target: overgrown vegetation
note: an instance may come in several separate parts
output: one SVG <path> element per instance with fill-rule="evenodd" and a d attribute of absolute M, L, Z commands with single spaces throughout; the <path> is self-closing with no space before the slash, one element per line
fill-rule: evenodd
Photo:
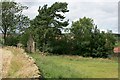
<path fill-rule="evenodd" d="M 116 41 L 115 45 L 116 47 L 120 47 L 120 41 Z"/>
<path fill-rule="evenodd" d="M 110 61 L 112 60 L 98 58 L 98 59 L 89 58 L 85 58 L 78 56 L 67 56 L 63 55 L 59 56 L 52 55 L 52 56 L 47 55 L 47 56 L 35 53 L 36 54 L 28 54 L 31 55 L 36 61 L 36 63 L 39 68 L 42 72 L 43 76 L 46 78 L 118 78 L 118 65 L 117 61 Z"/>
<path fill-rule="evenodd" d="M 78 21 L 72 22 L 72 25 L 70 29 L 67 29 L 71 32 L 69 33 L 62 33 L 62 29 L 68 25 L 68 22 L 60 22 L 60 20 L 63 21 L 65 17 L 59 13 L 59 12 L 63 13 L 68 12 L 67 7 L 67 3 L 61 3 L 55 2 L 51 7 L 47 7 L 47 5 L 43 5 L 45 6 L 39 8 L 38 12 L 39 12 L 38 16 L 36 16 L 36 18 L 31 21 L 31 25 L 27 31 L 25 32 L 28 32 L 22 35 L 26 36 L 24 35 L 28 35 L 31 33 L 33 37 L 34 35 L 34 40 L 35 40 L 37 45 L 36 46 L 39 50 L 43 52 L 47 52 L 55 54 L 61 54 L 76 55 L 80 55 L 86 57 L 101 57 L 106 58 L 110 55 L 113 54 L 113 50 L 115 43 L 116 40 L 114 36 L 113 36 L 111 31 L 108 31 L 106 34 L 104 31 L 100 32 L 100 31 L 94 23 L 93 19 L 85 17 L 79 19 Z M 65 6 L 60 6 L 63 5 Z M 25 38 L 24 36 L 23 38 Z M 50 15 L 52 16 L 49 16 Z"/>
<path fill-rule="evenodd" d="M 2 37 L 0 37 L 0 46 L 3 46 L 3 41 L 4 41 Z"/>
<path fill-rule="evenodd" d="M 68 4 L 65 2 L 56 2 L 49 7 L 48 8 L 47 4 L 41 7 L 42 6 L 39 7 L 38 12 L 39 13 L 34 19 L 29 21 L 29 18 L 18 12 L 22 12 L 25 8 L 26 9 L 28 8 L 26 6 L 22 6 L 15 2 L 3 2 L 2 9 L 3 9 L 2 12 L 3 15 L 2 20 L 4 22 L 10 22 L 8 23 L 3 23 L 1 30 L 3 32 L 4 36 L 4 42 L 6 45 L 13 46 L 17 45 L 19 42 L 23 44 L 25 48 L 27 46 L 27 42 L 29 38 L 30 34 L 31 34 L 34 39 L 36 43 L 36 48 L 43 52 L 47 52 L 55 54 L 63 54 L 74 55 L 78 55 L 86 57 L 99 57 L 106 58 L 113 53 L 113 49 L 115 45 L 115 37 L 113 36 L 111 31 L 108 31 L 106 34 L 104 31 L 100 32 L 100 31 L 95 24 L 92 18 L 90 18 L 84 17 L 79 19 L 78 21 L 72 22 L 71 28 L 66 30 L 70 30 L 68 34 L 67 32 L 63 34 L 62 32 L 69 24 L 69 20 L 66 20 L 65 17 L 65 13 L 69 12 L 69 10 L 67 8 Z M 14 34 L 18 34 L 18 36 L 13 36 L 13 32 Z M 13 12 L 12 14 L 11 10 L 15 10 L 14 14 Z M 8 11 L 10 13 L 5 13 Z M 9 18 L 7 14 L 11 15 L 9 16 Z M 15 14 L 18 13 L 18 15 Z M 16 21 L 15 23 L 13 22 Z"/>
<path fill-rule="evenodd" d="M 112 33 L 112 31 L 108 30 L 108 32 L 100 31 L 92 18 L 85 17 L 81 18 L 77 21 L 72 22 L 72 24 L 70 28 L 66 28 L 69 24 L 69 20 L 66 20 L 65 13 L 69 12 L 68 8 L 68 4 L 65 2 L 56 2 L 50 6 L 46 4 L 44 6 L 40 6 L 38 9 L 38 13 L 40 13 L 32 20 L 28 20 L 30 19 L 21 12 L 29 7 L 25 6 L 24 6 L 19 3 L 17 3 L 13 1 L 7 2 L 2 2 L 2 10 L 1 8 L 2 16 L 2 24 L 0 24 L 0 29 L 3 34 L 3 39 L 0 40 L 0 44 L 1 43 L 7 46 L 17 46 L 18 43 L 22 43 L 23 47 L 27 47 L 27 42 L 30 36 L 31 35 L 36 43 L 36 48 L 43 53 L 30 54 L 36 61 L 36 63 L 39 67 L 42 72 L 44 77 L 47 78 L 118 78 L 118 63 L 109 59 L 101 59 L 104 58 L 108 58 L 112 53 L 113 55 L 113 50 L 114 46 L 119 46 L 119 43 L 115 45 L 116 39 Z M 32 68 L 28 68 L 29 67 L 27 66 L 32 67 L 28 61 L 28 60 L 24 61 L 23 56 L 19 54 L 17 49 L 12 49 L 10 50 L 14 52 L 15 57 L 12 61 L 9 72 L 9 76 L 23 77 L 23 73 L 26 73 L 27 76 L 30 76 L 32 72 L 30 72 L 29 73 L 29 69 L 33 70 Z M 46 57 L 45 53 L 54 54 L 53 56 L 47 55 Z M 25 65 L 24 69 L 22 69 L 22 65 L 24 64 Z M 16 73 L 19 69 L 20 74 Z M 57 53 L 60 56 L 56 56 Z M 84 57 L 88 57 L 90 58 L 82 58 Z M 28 72 L 27 73 L 26 69 L 28 70 Z M 17 60 L 21 60 L 20 62 Z M 62 32 L 65 31 L 65 33 Z"/>
<path fill-rule="evenodd" d="M 9 46 L 17 46 L 17 43 L 19 43 L 19 36 L 17 35 L 11 35 L 7 37 L 6 40 L 6 45 Z"/>
<path fill-rule="evenodd" d="M 19 32 L 19 34 L 23 32 L 25 29 L 26 28 L 29 26 L 29 18 L 23 14 L 22 15 L 22 11 L 28 8 L 27 6 L 24 6 L 19 3 L 12 1 L 7 1 L 3 0 L 1 3 L 2 6 L 0 7 L 2 7 L 0 11 L 1 11 L 1 16 L 2 14 L 1 21 L 2 19 L 2 24 L 0 24 L 0 29 L 3 35 L 4 43 L 4 45 L 7 45 L 8 41 L 7 42 L 7 37 L 10 37 L 10 35 L 15 35 L 17 33 L 18 34 Z M 11 43 L 12 44 L 13 43 L 14 46 L 14 42 Z M 12 37 L 13 39 L 13 36 Z"/>

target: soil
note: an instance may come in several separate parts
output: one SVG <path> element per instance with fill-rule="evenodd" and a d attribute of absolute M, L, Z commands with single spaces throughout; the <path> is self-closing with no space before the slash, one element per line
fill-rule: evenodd
<path fill-rule="evenodd" d="M 7 75 L 9 69 L 10 63 L 11 65 L 11 60 L 13 56 L 12 52 L 4 49 L 0 48 L 0 57 L 1 61 L 0 59 L 1 69 L 1 76 L 4 77 Z"/>
<path fill-rule="evenodd" d="M 1 68 L 0 76 L 3 78 L 36 78 L 40 77 L 40 73 L 37 66 L 36 65 L 34 60 L 29 56 L 25 53 L 23 49 L 12 47 L 14 48 L 10 47 L 6 47 L 8 48 L 0 48 L 0 70 Z M 14 71 L 14 66 L 15 68 L 17 65 L 17 67 Z"/>

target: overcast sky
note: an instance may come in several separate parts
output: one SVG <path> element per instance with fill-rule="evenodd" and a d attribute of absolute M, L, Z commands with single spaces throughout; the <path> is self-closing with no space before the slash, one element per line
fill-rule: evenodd
<path fill-rule="evenodd" d="M 108 30 L 112 30 L 114 34 L 115 33 L 118 33 L 118 1 L 120 0 L 73 0 L 75 1 L 67 0 L 48 0 L 50 1 L 46 0 L 28 0 L 30 1 L 22 0 L 14 0 L 21 3 L 22 3 L 22 4 L 27 6 L 29 7 L 28 10 L 24 11 L 23 13 L 28 16 L 29 16 L 30 19 L 34 19 L 36 15 L 38 15 L 37 9 L 38 11 L 39 6 L 43 6 L 44 4 L 48 4 L 48 6 L 49 6 L 56 2 L 67 2 L 68 4 L 68 9 L 70 10 L 69 12 L 65 14 L 67 20 L 68 18 L 69 20 L 70 25 L 68 27 L 72 26 L 71 25 L 71 22 L 74 21 L 78 20 L 79 18 L 83 18 L 85 16 L 93 19 L 95 24 L 98 25 L 98 28 L 104 31 Z"/>

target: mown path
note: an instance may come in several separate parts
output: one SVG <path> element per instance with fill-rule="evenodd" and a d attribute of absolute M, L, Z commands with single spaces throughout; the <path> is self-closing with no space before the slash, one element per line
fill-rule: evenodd
<path fill-rule="evenodd" d="M 1 68 L 0 72 L 1 70 L 0 74 L 2 78 L 36 78 L 40 77 L 40 73 L 37 66 L 36 65 L 34 60 L 25 53 L 23 49 L 12 47 L 7 47 L 3 48 L 0 48 L 0 60 L 1 58 L 0 62 L 0 66 Z"/>
<path fill-rule="evenodd" d="M 4 49 L 0 48 L 0 60 L 1 58 L 0 62 L 1 60 L 0 64 L 1 62 L 2 73 L 2 77 L 3 77 L 7 76 L 8 72 L 11 62 L 11 60 L 13 56 L 12 52 Z"/>

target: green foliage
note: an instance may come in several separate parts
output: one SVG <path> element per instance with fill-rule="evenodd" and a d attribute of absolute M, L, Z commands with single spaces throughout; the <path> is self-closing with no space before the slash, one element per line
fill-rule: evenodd
<path fill-rule="evenodd" d="M 0 29 L 4 36 L 4 43 L 6 46 L 7 42 L 6 44 L 6 39 L 7 35 L 11 34 L 15 34 L 17 30 L 18 33 L 18 31 L 22 32 L 25 28 L 29 22 L 28 16 L 27 18 L 26 16 L 22 14 L 22 11 L 25 9 L 27 9 L 27 6 L 23 6 L 19 3 L 18 3 L 11 1 L 9 1 L 5 2 L 7 1 L 4 2 L 3 0 L 2 5 L 2 10 L 1 8 L 2 16 L 2 26 L 1 24 Z"/>
<path fill-rule="evenodd" d="M 116 41 L 115 46 L 118 47 L 120 46 L 120 41 Z"/>
<path fill-rule="evenodd" d="M 19 41 L 19 36 L 17 35 L 9 35 L 6 39 L 6 45 L 11 46 L 17 46 L 17 45 Z"/>
<path fill-rule="evenodd" d="M 61 25 L 61 22 L 59 22 L 54 18 L 58 18 L 55 14 L 58 14 L 56 13 L 57 11 L 59 12 L 63 11 L 61 8 L 63 9 L 63 7 L 58 6 L 62 4 L 67 5 L 66 3 L 56 3 L 51 6 L 52 7 L 47 7 L 47 5 L 45 5 L 41 8 L 38 9 L 39 14 L 35 19 L 31 21 L 31 25 L 33 25 L 30 27 L 31 31 L 35 31 L 31 34 L 33 34 L 34 38 L 35 39 L 37 43 L 37 47 L 38 47 L 40 51 L 53 53 L 54 54 L 65 54 L 80 55 L 86 57 L 101 57 L 106 58 L 113 53 L 113 49 L 115 44 L 115 39 L 111 32 L 110 31 L 106 33 L 102 31 L 101 33 L 100 31 L 95 24 L 94 24 L 92 19 L 90 18 L 85 18 L 87 17 L 81 18 L 77 21 L 76 22 L 72 22 L 72 25 L 70 31 L 72 31 L 68 34 L 62 34 L 60 30 L 60 28 L 65 26 Z M 62 16 L 61 18 L 59 13 L 59 18 L 63 19 L 64 19 Z M 56 21 L 58 25 L 54 24 L 54 21 Z M 67 13 L 66 7 L 64 7 L 65 9 Z M 55 16 L 48 16 L 50 15 L 54 15 Z M 58 9 L 59 7 L 61 9 L 60 10 Z M 58 10 L 56 10 L 57 8 Z M 53 12 L 54 14 L 52 14 Z M 49 15 L 47 15 L 48 13 Z"/>
<path fill-rule="evenodd" d="M 92 51 L 90 52 L 95 53 L 91 55 L 94 57 L 102 57 L 106 58 L 107 57 L 113 53 L 113 49 L 115 44 L 115 37 L 111 34 L 113 33 L 108 32 L 106 33 L 102 31 L 100 34 L 100 31 L 96 28 L 98 27 L 95 27 L 93 36 L 92 37 L 91 46 L 92 44 L 92 50 L 91 48 Z"/>
<path fill-rule="evenodd" d="M 87 57 L 101 57 L 106 58 L 113 53 L 113 49 L 115 44 L 115 39 L 111 32 L 110 31 L 106 33 L 102 31 L 101 33 L 99 29 L 96 28 L 98 27 L 93 24 L 93 20 L 89 18 L 83 17 L 85 18 L 78 19 L 80 20 L 72 23 L 71 34 L 73 34 L 74 39 L 73 42 L 74 44 L 72 45 L 74 49 L 72 50 L 74 50 L 74 54 L 81 55 Z"/>
<path fill-rule="evenodd" d="M 64 13 L 68 12 L 67 7 L 68 4 L 66 3 L 57 2 L 55 3 L 51 6 L 49 7 L 46 5 L 42 6 L 44 7 L 39 7 L 38 12 L 39 12 L 38 16 L 34 17 L 36 18 L 32 20 L 31 23 L 31 32 L 32 30 L 34 31 L 33 34 L 34 38 L 37 43 L 37 47 L 42 51 L 47 52 L 45 51 L 50 51 L 54 50 L 52 46 L 52 48 L 49 46 L 51 46 L 55 45 L 51 42 L 54 42 L 59 43 L 57 42 L 56 41 L 56 37 L 61 36 L 61 30 L 62 28 L 67 26 L 68 24 L 68 20 L 66 21 L 62 21 L 65 19 L 64 15 L 60 14 L 63 13 Z"/>
<path fill-rule="evenodd" d="M 92 33 L 92 29 L 94 28 L 93 20 L 89 18 L 83 17 L 85 18 L 78 19 L 80 20 L 72 23 L 71 32 L 73 34 L 74 40 L 74 50 L 76 54 L 83 55 L 83 56 L 87 55 L 88 52 L 89 54 L 90 49 L 89 51 L 90 45 L 90 41 Z M 84 54 L 85 55 L 82 54 L 83 52 Z"/>
<path fill-rule="evenodd" d="M 56 37 L 56 40 L 55 38 L 53 42 L 53 40 L 48 42 L 50 42 L 51 51 L 49 51 L 50 53 L 57 54 L 68 54 L 69 52 L 69 46 L 68 48 L 69 44 L 67 41 L 67 36 L 65 35 L 58 35 L 60 36 Z"/>
<path fill-rule="evenodd" d="M 3 40 L 4 41 L 2 37 L 0 37 L 0 46 L 4 45 L 3 44 Z"/>
<path fill-rule="evenodd" d="M 26 33 L 21 34 L 21 36 L 19 38 L 19 42 L 23 44 L 25 48 L 26 46 L 27 48 L 27 42 L 29 38 L 29 35 L 30 33 L 28 28 L 25 32 Z"/>
<path fill-rule="evenodd" d="M 94 25 L 93 19 L 85 17 L 79 19 L 78 21 L 72 22 L 72 25 L 70 29 L 70 33 L 66 33 L 64 34 L 60 31 L 63 30 L 69 24 L 68 21 L 70 20 L 65 20 L 65 16 L 61 14 L 64 14 L 70 11 L 66 8 L 68 4 L 64 2 L 56 2 L 48 8 L 47 4 L 41 7 L 42 6 L 39 7 L 38 12 L 39 13 L 33 20 L 29 21 L 29 18 L 21 13 L 24 9 L 27 9 L 27 7 L 15 2 L 3 2 L 2 5 L 2 15 L 3 13 L 2 19 L 3 23 L 0 29 L 4 35 L 4 40 L 7 45 L 15 45 L 19 42 L 23 44 L 25 48 L 26 46 L 27 48 L 27 42 L 29 38 L 30 34 L 31 34 L 34 39 L 36 43 L 36 49 L 37 47 L 40 51 L 53 53 L 54 54 L 65 54 L 80 55 L 86 57 L 101 57 L 105 58 L 112 54 L 115 43 L 115 39 L 111 31 L 109 31 L 106 33 L 102 31 L 101 33 L 100 31 L 95 24 Z M 16 37 L 12 35 L 13 36 L 8 36 L 8 38 L 6 38 L 8 34 L 14 34 L 17 32 L 22 35 L 18 36 L 20 37 L 16 36 Z M 30 26 L 29 24 L 30 22 Z"/>

